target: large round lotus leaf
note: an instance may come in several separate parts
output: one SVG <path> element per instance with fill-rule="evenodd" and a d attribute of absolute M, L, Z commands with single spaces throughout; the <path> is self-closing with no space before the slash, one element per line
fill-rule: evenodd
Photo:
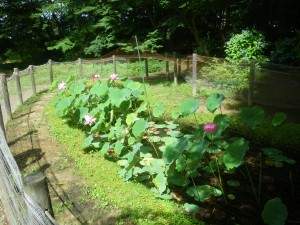
<path fill-rule="evenodd" d="M 254 107 L 242 107 L 240 111 L 241 120 L 248 125 L 253 129 L 257 127 L 255 126 L 262 124 L 265 115 L 264 111 L 261 107 L 257 106 L 252 106 Z"/>
<path fill-rule="evenodd" d="M 167 146 L 166 147 L 163 153 L 163 157 L 162 157 L 165 163 L 168 164 L 172 163 L 172 161 L 177 159 L 182 153 L 184 151 L 188 144 L 188 142 L 186 138 L 181 138 L 179 139 L 173 143 Z"/>
<path fill-rule="evenodd" d="M 134 124 L 132 128 L 132 132 L 135 137 L 140 138 L 144 132 L 148 127 L 149 125 L 147 121 L 143 119 L 138 119 L 140 120 L 137 120 Z"/>
<path fill-rule="evenodd" d="M 232 169 L 239 166 L 242 162 L 245 155 L 245 153 L 248 149 L 249 148 L 248 143 L 249 142 L 242 138 L 239 138 L 229 145 L 226 149 L 223 157 L 223 161 L 227 169 Z"/>
<path fill-rule="evenodd" d="M 199 99 L 191 98 L 192 99 L 188 99 L 183 102 L 182 103 L 180 106 L 179 110 L 180 112 L 183 116 L 187 116 L 192 114 L 196 112 L 196 111 L 200 106 L 200 101 Z"/>
<path fill-rule="evenodd" d="M 192 197 L 197 201 L 204 202 L 204 201 L 209 199 L 214 193 L 214 191 L 211 186 L 207 185 L 203 185 L 199 186 L 193 186 L 189 187 L 186 191 L 187 194 Z"/>
<path fill-rule="evenodd" d="M 90 90 L 90 94 L 95 95 L 99 97 L 102 97 L 107 94 L 108 90 L 108 86 L 107 83 L 103 83 L 97 82 Z"/>
<path fill-rule="evenodd" d="M 185 203 L 183 207 L 186 212 L 191 213 L 198 213 L 200 211 L 200 207 L 196 205 L 192 204 Z"/>
<path fill-rule="evenodd" d="M 213 93 L 206 101 L 206 106 L 208 110 L 212 113 L 214 113 L 216 109 L 220 107 L 225 97 L 223 94 L 215 93 Z"/>
<path fill-rule="evenodd" d="M 159 103 L 155 105 L 153 111 L 153 116 L 155 117 L 159 117 L 163 115 L 164 111 L 164 105 L 160 103 Z"/>
<path fill-rule="evenodd" d="M 288 215 L 287 207 L 282 203 L 280 198 L 277 197 L 270 200 L 266 203 L 262 212 L 262 216 L 264 223 L 268 224 L 269 225 L 284 225 L 285 223 L 285 221 Z"/>
<path fill-rule="evenodd" d="M 286 114 L 281 112 L 277 112 L 274 116 L 272 120 L 272 124 L 273 126 L 277 126 L 281 124 L 283 121 L 287 119 L 287 115 Z"/>

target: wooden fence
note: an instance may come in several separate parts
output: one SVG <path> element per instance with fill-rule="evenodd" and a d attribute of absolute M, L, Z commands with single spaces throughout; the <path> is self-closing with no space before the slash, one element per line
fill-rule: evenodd
<path fill-rule="evenodd" d="M 177 58 L 175 54 L 170 55 L 148 54 L 143 54 L 139 57 L 138 55 L 113 55 L 110 57 L 98 59 L 91 59 L 93 60 L 79 58 L 78 60 L 71 62 L 55 62 L 49 59 L 47 63 L 42 66 L 47 68 L 48 72 L 42 75 L 48 77 L 45 81 L 49 87 L 54 80 L 53 73 L 53 65 L 61 63 L 70 63 L 78 65 L 78 78 L 83 79 L 83 64 L 113 63 L 113 73 L 118 74 L 118 66 L 117 62 L 128 62 L 131 60 L 143 60 L 145 71 L 140 72 L 145 76 L 146 80 L 149 79 L 149 65 L 148 60 L 151 59 L 163 61 L 165 62 L 165 71 L 160 71 L 160 74 L 165 74 L 167 79 L 172 79 L 175 85 L 179 84 L 177 80 L 188 72 L 191 77 L 192 96 L 197 96 L 197 76 L 199 69 L 198 62 L 211 62 L 213 58 L 200 56 L 195 53 L 184 58 Z M 11 98 L 8 88 L 8 82 L 13 82 L 15 79 L 15 89 L 18 101 L 21 105 L 24 101 L 24 93 L 20 80 L 20 77 L 30 75 L 32 95 L 36 95 L 37 91 L 35 68 L 40 66 L 36 66 L 30 65 L 29 67 L 21 71 L 15 67 L 13 73 L 10 77 L 0 72 L 2 97 L 4 102 L 3 106 L 4 106 L 7 118 L 3 119 L 3 112 L 0 104 L 0 125 L 4 131 L 5 129 L 5 121 L 12 118 L 12 109 L 17 107 L 12 107 Z M 254 84 L 255 64 L 253 61 L 250 65 L 249 87 L 248 94 L 248 104 L 252 106 L 253 100 Z M 13 99 L 13 104 L 15 104 L 16 99 Z"/>

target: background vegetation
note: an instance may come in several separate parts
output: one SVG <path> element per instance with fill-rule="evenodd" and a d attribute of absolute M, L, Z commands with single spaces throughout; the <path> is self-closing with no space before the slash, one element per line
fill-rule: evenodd
<path fill-rule="evenodd" d="M 246 29 L 255 29 L 264 36 L 268 46 L 263 53 L 274 62 L 295 65 L 299 65 L 300 52 L 299 47 L 299 28 L 300 14 L 297 0 L 278 1 L 236 0 L 214 0 L 210 1 L 200 0 L 156 0 L 120 1 L 112 0 L 102 1 L 56 0 L 50 1 L 46 0 L 16 1 L 3 0 L 0 4 L 0 62 L 25 62 L 29 64 L 39 64 L 49 58 L 56 60 L 71 60 L 80 57 L 99 57 L 114 49 L 121 47 L 129 51 L 135 50 L 130 43 L 135 43 L 133 37 L 137 35 L 141 44 L 142 49 L 152 51 L 175 51 L 183 54 L 195 51 L 202 55 L 219 56 L 224 56 L 224 44 L 235 34 L 239 34 Z"/>

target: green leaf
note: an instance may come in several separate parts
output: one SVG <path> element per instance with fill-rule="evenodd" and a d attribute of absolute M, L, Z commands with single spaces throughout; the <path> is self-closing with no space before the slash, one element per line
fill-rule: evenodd
<path fill-rule="evenodd" d="M 208 110 L 212 113 L 214 113 L 216 109 L 220 107 L 222 103 L 222 102 L 225 98 L 226 97 L 222 94 L 217 93 L 213 93 L 209 98 L 207 98 L 206 102 L 206 106 Z"/>
<path fill-rule="evenodd" d="M 108 87 L 107 83 L 104 83 L 96 82 L 90 90 L 90 94 L 98 96 L 100 98 L 101 98 L 107 94 L 108 92 Z"/>
<path fill-rule="evenodd" d="M 154 194 L 154 197 L 163 199 L 167 200 L 171 200 L 172 198 L 172 196 L 167 194 Z"/>
<path fill-rule="evenodd" d="M 231 200 L 235 200 L 236 199 L 235 195 L 231 194 L 229 194 L 228 193 L 227 198 Z"/>
<path fill-rule="evenodd" d="M 200 207 L 196 205 L 192 204 L 185 203 L 183 207 L 186 212 L 191 213 L 198 213 L 200 211 Z"/>
<path fill-rule="evenodd" d="M 83 144 L 83 148 L 88 148 L 91 144 L 94 138 L 93 135 L 91 135 L 87 136 L 84 140 Z"/>
<path fill-rule="evenodd" d="M 262 212 L 262 216 L 264 223 L 268 224 L 269 225 L 284 225 L 288 215 L 287 207 L 283 204 L 280 198 L 276 197 L 268 201 L 264 206 L 264 208 Z"/>
<path fill-rule="evenodd" d="M 122 151 L 123 147 L 123 144 L 119 141 L 118 140 L 115 144 L 114 151 L 117 155 L 120 155 Z"/>
<path fill-rule="evenodd" d="M 161 194 L 166 190 L 167 186 L 167 180 L 164 174 L 165 173 L 159 173 L 153 180 L 154 185 L 156 186 L 160 194 Z"/>
<path fill-rule="evenodd" d="M 110 88 L 109 91 L 109 98 L 112 104 L 116 106 L 116 107 L 120 107 L 121 103 L 127 99 L 130 95 L 131 94 L 130 90 L 126 89 Z"/>
<path fill-rule="evenodd" d="M 180 112 L 174 111 L 176 112 L 172 112 L 172 118 L 174 119 L 178 119 L 178 117 L 182 114 Z"/>
<path fill-rule="evenodd" d="M 226 182 L 228 186 L 235 187 L 236 187 L 240 186 L 240 182 L 236 180 L 229 180 Z"/>
<path fill-rule="evenodd" d="M 281 124 L 281 123 L 287 119 L 287 115 L 286 114 L 281 112 L 277 112 L 274 116 L 272 120 L 272 124 L 273 126 L 277 126 Z"/>
<path fill-rule="evenodd" d="M 141 83 L 134 81 L 127 81 L 124 85 L 125 87 L 131 90 L 139 90 L 141 87 L 142 86 Z"/>
<path fill-rule="evenodd" d="M 153 116 L 155 117 L 159 117 L 163 115 L 164 111 L 164 105 L 160 103 L 156 103 L 158 104 L 155 104 L 153 111 Z"/>
<path fill-rule="evenodd" d="M 255 129 L 257 125 L 263 124 L 261 123 L 263 122 L 265 115 L 264 111 L 261 107 L 257 106 L 252 106 L 254 107 L 242 107 L 240 111 L 240 114 L 242 122 L 243 122 L 250 126 L 250 128 Z"/>
<path fill-rule="evenodd" d="M 196 112 L 196 111 L 200 106 L 200 101 L 199 99 L 191 98 L 192 99 L 188 99 L 181 103 L 180 107 L 179 108 L 179 112 L 184 116 L 188 116 Z"/>
<path fill-rule="evenodd" d="M 138 119 L 140 120 L 137 120 L 134 124 L 132 128 L 132 132 L 135 137 L 137 138 L 141 138 L 146 129 L 150 126 L 149 125 L 147 121 L 143 119 Z"/>
<path fill-rule="evenodd" d="M 183 137 L 183 138 L 178 139 L 177 141 L 167 146 L 166 147 L 165 151 L 163 153 L 163 157 L 162 157 L 165 163 L 168 164 L 172 163 L 172 161 L 177 159 L 182 153 L 185 149 L 187 147 L 188 143 L 187 139 Z"/>
<path fill-rule="evenodd" d="M 110 147 L 110 143 L 109 142 L 105 142 L 101 149 L 101 153 L 103 156 L 106 155 L 106 154 Z"/>
<path fill-rule="evenodd" d="M 175 175 L 170 177 L 169 175 L 168 178 L 168 182 L 178 186 L 182 186 L 182 187 L 186 186 L 191 182 L 186 178 L 184 177 L 179 174 L 175 174 Z"/>
<path fill-rule="evenodd" d="M 180 156 L 176 161 L 176 170 L 179 172 L 183 172 L 185 169 L 186 164 L 185 159 L 183 156 Z"/>
<path fill-rule="evenodd" d="M 216 115 L 213 122 L 216 124 L 217 124 L 218 129 L 217 130 L 214 134 L 215 135 L 221 135 L 221 134 L 229 125 L 229 120 L 227 115 L 219 114 L 217 115 Z"/>
<path fill-rule="evenodd" d="M 201 164 L 203 155 L 205 152 L 209 144 L 209 143 L 203 136 L 199 141 L 195 141 L 188 150 L 186 162 L 187 164 L 187 168 L 191 170 L 198 166 L 198 164 Z"/>
<path fill-rule="evenodd" d="M 161 141 L 161 137 L 157 136 L 151 136 L 150 139 L 150 141 L 155 142 L 153 143 L 160 142 Z"/>
<path fill-rule="evenodd" d="M 208 185 L 202 185 L 200 186 L 193 186 L 189 187 L 186 191 L 187 194 L 192 197 L 197 201 L 203 202 L 209 199 L 214 193 L 214 191 L 212 187 Z"/>
<path fill-rule="evenodd" d="M 126 122 L 126 123 L 128 126 L 135 122 L 138 118 L 136 113 L 129 113 L 128 115 L 127 113 Z"/>
<path fill-rule="evenodd" d="M 52 91 L 56 89 L 57 89 L 59 81 L 57 80 L 55 80 L 52 84 L 50 88 L 48 88 Z"/>
<path fill-rule="evenodd" d="M 181 137 L 184 135 L 179 131 L 175 130 L 176 131 L 170 130 L 172 131 L 168 131 L 166 134 L 172 137 L 178 137 L 176 138 Z"/>
<path fill-rule="evenodd" d="M 71 98 L 69 97 L 65 98 L 64 97 L 61 101 L 60 100 L 56 106 L 56 113 L 59 115 L 57 116 L 63 117 L 66 113 L 67 109 L 70 107 L 71 103 Z"/>
<path fill-rule="evenodd" d="M 173 137 L 163 137 L 162 136 L 161 141 L 165 143 L 165 145 L 167 145 L 171 144 L 176 141 L 177 141 L 177 138 Z"/>
<path fill-rule="evenodd" d="M 80 118 L 78 119 L 82 120 L 84 117 L 84 116 L 88 114 L 89 109 L 85 107 L 81 107 L 79 108 L 80 114 Z"/>
<path fill-rule="evenodd" d="M 239 166 L 242 162 L 246 152 L 248 149 L 249 148 L 248 143 L 244 138 L 240 138 L 236 140 L 227 147 L 223 156 L 223 161 L 227 169 L 232 169 Z"/>
<path fill-rule="evenodd" d="M 79 81 L 78 83 L 74 83 L 70 84 L 69 89 L 73 95 L 76 95 L 82 93 L 85 89 L 85 81 L 83 80 Z"/>

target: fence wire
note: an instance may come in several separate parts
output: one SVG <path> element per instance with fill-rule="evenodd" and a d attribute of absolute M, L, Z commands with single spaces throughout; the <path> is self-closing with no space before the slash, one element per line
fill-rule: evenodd
<path fill-rule="evenodd" d="M 43 210 L 27 195 L 24 193 L 24 189 L 22 181 L 22 177 L 20 171 L 14 158 L 10 151 L 8 146 L 2 129 L 0 129 L 0 187 L 1 185 L 0 192 L 1 202 L 5 209 L 6 214 L 6 218 L 9 224 L 14 225 L 57 225 L 53 218 L 50 220 Z"/>

